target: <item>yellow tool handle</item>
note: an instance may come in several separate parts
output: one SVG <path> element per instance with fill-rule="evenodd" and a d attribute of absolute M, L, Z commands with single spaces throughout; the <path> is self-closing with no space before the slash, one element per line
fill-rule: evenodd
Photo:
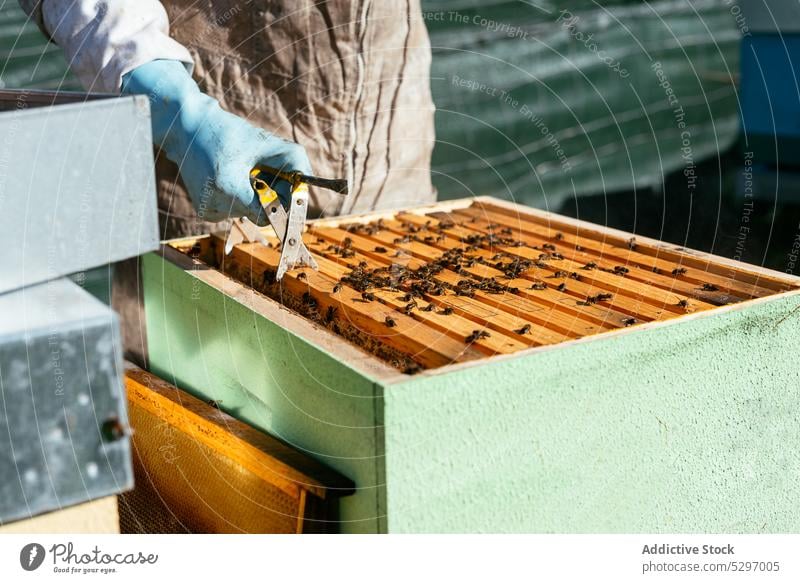
<path fill-rule="evenodd" d="M 262 170 L 258 168 L 251 169 L 250 176 L 251 184 L 254 190 L 257 194 L 260 202 L 263 207 L 265 207 L 273 202 L 278 196 L 276 191 L 272 189 L 267 181 L 260 177 Z"/>

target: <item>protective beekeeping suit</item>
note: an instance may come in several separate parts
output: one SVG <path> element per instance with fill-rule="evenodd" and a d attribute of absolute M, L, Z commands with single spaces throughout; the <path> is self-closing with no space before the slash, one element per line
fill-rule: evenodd
<path fill-rule="evenodd" d="M 434 197 L 429 170 L 433 136 L 433 109 L 429 87 L 430 48 L 418 0 L 168 0 L 163 3 L 152 0 L 20 0 L 23 7 L 65 52 L 70 66 L 88 91 L 139 93 L 150 95 L 155 144 L 161 149 L 158 164 L 160 213 L 165 237 L 208 231 L 211 222 L 245 214 L 264 224 L 247 176 L 248 165 L 259 163 L 331 177 L 347 177 L 352 185 L 349 198 L 312 188 L 312 213 L 331 215 L 430 202 Z M 179 166 L 184 185 L 177 180 Z"/>

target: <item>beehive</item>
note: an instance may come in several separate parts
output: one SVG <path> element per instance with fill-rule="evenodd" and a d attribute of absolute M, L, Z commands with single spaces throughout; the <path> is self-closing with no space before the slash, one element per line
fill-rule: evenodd
<path fill-rule="evenodd" d="M 789 356 L 800 335 L 800 294 L 796 278 L 488 198 L 480 198 L 391 213 L 316 221 L 304 238 L 320 265 L 320 272 L 297 268 L 276 284 L 277 246 L 241 245 L 224 257 L 221 235 L 172 241 L 143 262 L 150 367 L 206 399 L 221 400 L 233 414 L 304 449 L 355 480 L 358 494 L 341 502 L 342 528 L 349 531 L 450 531 L 602 532 L 791 529 L 800 528 L 800 511 L 789 502 L 800 494 L 798 455 L 782 445 L 798 436 L 798 371 Z"/>

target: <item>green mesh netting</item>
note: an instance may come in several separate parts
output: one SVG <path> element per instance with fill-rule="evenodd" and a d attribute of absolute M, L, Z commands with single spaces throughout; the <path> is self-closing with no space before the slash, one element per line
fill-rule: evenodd
<path fill-rule="evenodd" d="M 80 86 L 76 78 L 69 73 L 66 62 L 59 48 L 46 40 L 37 27 L 20 8 L 16 0 L 0 0 L 0 89 L 34 88 L 39 89 L 54 89 L 60 87 L 71 90 L 79 90 Z"/>
<path fill-rule="evenodd" d="M 434 52 L 432 89 L 437 107 L 437 145 L 434 155 L 434 180 L 442 199 L 489 193 L 540 207 L 556 207 L 567 197 L 661 183 L 661 176 L 729 147 L 738 132 L 737 99 L 732 79 L 738 72 L 739 33 L 729 3 L 716 1 L 616 2 L 610 7 L 592 1 L 542 2 L 467 0 L 423 0 Z M 670 105 L 665 87 L 667 83 L 679 101 Z M 652 65 L 661 62 L 661 78 Z M 675 114 L 675 107 L 682 107 L 683 115 Z"/>

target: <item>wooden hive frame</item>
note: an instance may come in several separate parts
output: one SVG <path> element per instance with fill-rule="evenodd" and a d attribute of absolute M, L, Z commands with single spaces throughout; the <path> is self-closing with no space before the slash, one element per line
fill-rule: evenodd
<path fill-rule="evenodd" d="M 418 208 L 312 222 L 305 240 L 320 261 L 321 271 L 293 270 L 278 287 L 269 277 L 277 262 L 277 250 L 244 244 L 223 258 L 217 236 L 175 240 L 144 260 L 145 303 L 152 368 L 208 399 L 222 394 L 239 417 L 313 451 L 356 480 L 359 494 L 342 502 L 347 531 L 592 529 L 602 523 L 540 516 L 536 511 L 505 529 L 500 520 L 511 511 L 486 510 L 512 488 L 492 483 L 492 493 L 480 498 L 478 519 L 451 508 L 452 500 L 435 512 L 430 501 L 467 495 L 468 488 L 487 480 L 461 445 L 472 440 L 466 429 L 492 444 L 486 451 L 512 451 L 518 463 L 525 456 L 512 444 L 535 436 L 541 455 L 555 455 L 556 444 L 575 426 L 543 435 L 540 428 L 517 426 L 523 419 L 547 421 L 564 414 L 572 423 L 587 422 L 580 402 L 595 397 L 624 434 L 644 423 L 642 410 L 661 399 L 670 402 L 656 418 L 686 414 L 687 403 L 699 408 L 703 394 L 689 394 L 690 378 L 703 379 L 716 399 L 733 398 L 757 379 L 752 367 L 769 362 L 771 377 L 758 376 L 759 391 L 768 391 L 796 377 L 784 360 L 767 355 L 770 342 L 782 350 L 797 334 L 798 279 L 778 273 L 486 197 Z M 446 266 L 433 277 L 444 293 L 407 298 L 408 289 L 369 289 L 370 298 L 338 281 L 363 263 L 368 271 L 398 263 L 413 270 L 475 240 L 471 254 L 484 260 Z M 702 431 L 684 432 L 693 464 L 708 464 L 722 456 L 723 415 L 705 410 L 701 416 L 717 449 L 696 450 Z M 536 476 L 537 502 L 559 505 L 582 490 L 575 480 L 559 496 L 546 489 L 563 477 L 546 476 L 525 465 L 508 473 L 513 482 Z M 635 461 L 626 457 L 626 446 L 615 441 L 608 455 L 631 472 L 645 472 L 643 457 L 664 454 L 649 442 Z M 656 530 L 657 523 L 623 514 L 609 530 Z M 494 294 L 473 285 L 459 291 L 461 278 L 477 282 L 491 280 L 513 289 Z M 422 435 L 440 439 L 436 455 L 398 444 L 419 442 Z M 436 477 L 431 492 L 424 493 L 403 475 Z M 490 424 L 489 409 L 517 431 L 511 438 Z M 683 525 L 690 530 L 712 528 L 711 518 L 694 522 L 687 517 Z M 630 418 L 620 417 L 619 402 L 628 402 L 636 411 Z M 561 406 L 542 399 L 563 386 Z M 516 257 L 532 262 L 527 270 L 507 266 Z M 573 452 L 571 469 L 587 463 L 582 452 Z M 749 349 L 746 359 L 733 360 L 731 350 Z M 409 225 L 416 225 L 418 239 L 405 240 Z M 624 387 L 614 399 L 602 387 Z M 381 230 L 356 227 L 381 220 Z M 567 397 L 581 382 L 584 393 Z M 786 394 L 768 397 L 785 405 Z M 445 477 L 437 463 L 453 468 Z M 489 223 L 499 236 L 488 240 Z M 368 350 L 342 341 L 342 334 Z M 702 353 L 712 364 L 704 368 Z"/>
<path fill-rule="evenodd" d="M 338 531 L 333 499 L 353 493 L 352 482 L 304 454 L 224 413 L 216 402 L 204 402 L 128 362 L 125 377 L 134 454 L 135 488 L 121 497 L 121 514 L 124 531 L 130 533 L 308 533 Z"/>

